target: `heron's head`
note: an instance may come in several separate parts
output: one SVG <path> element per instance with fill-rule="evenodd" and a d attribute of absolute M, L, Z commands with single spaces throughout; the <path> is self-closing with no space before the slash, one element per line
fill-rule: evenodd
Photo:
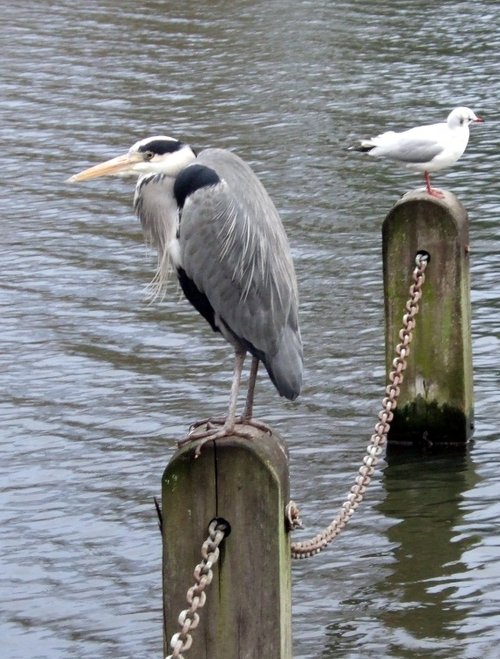
<path fill-rule="evenodd" d="M 180 171 L 194 160 L 196 156 L 190 146 L 175 139 L 167 136 L 154 136 L 137 142 L 124 154 L 79 172 L 68 179 L 69 182 L 79 182 L 107 175 L 122 176 L 139 176 L 152 173 L 161 173 L 175 177 Z"/>
<path fill-rule="evenodd" d="M 448 116 L 447 121 L 449 128 L 455 128 L 463 126 L 467 126 L 471 123 L 476 122 L 483 122 L 484 120 L 476 115 L 472 110 L 466 107 L 458 107 L 452 110 Z"/>

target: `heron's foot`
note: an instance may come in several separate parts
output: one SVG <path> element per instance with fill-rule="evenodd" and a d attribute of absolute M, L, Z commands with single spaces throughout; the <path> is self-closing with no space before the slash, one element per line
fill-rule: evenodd
<path fill-rule="evenodd" d="M 190 440 L 189 439 L 193 433 L 198 432 L 198 428 L 205 425 L 205 430 L 207 431 L 212 428 L 223 425 L 226 421 L 226 417 L 209 417 L 202 420 L 197 421 L 193 423 L 189 426 L 188 437 L 187 435 L 186 440 Z"/>
<path fill-rule="evenodd" d="M 205 428 L 200 432 L 207 432 L 219 426 L 223 426 L 227 422 L 227 417 L 210 417 L 191 424 L 186 439 L 180 441 L 187 443 L 188 440 L 196 438 L 195 435 L 198 436 L 200 427 L 204 426 Z M 272 429 L 265 423 L 252 418 L 248 418 L 242 415 L 235 418 L 235 424 L 248 425 L 268 434 L 272 436 Z"/>
<path fill-rule="evenodd" d="M 199 430 L 191 429 L 187 437 L 178 442 L 178 447 L 181 447 L 192 442 L 196 442 L 197 446 L 195 452 L 195 458 L 199 457 L 203 446 L 210 441 L 237 436 L 246 439 L 253 439 L 252 433 L 244 430 L 244 428 L 238 427 L 234 424 L 230 425 L 223 423 L 222 427 L 214 426 L 211 419 L 205 425 L 205 430 Z"/>
<path fill-rule="evenodd" d="M 237 418 L 236 422 L 243 425 L 248 425 L 253 427 L 257 429 L 270 435 L 272 435 L 272 431 L 271 427 L 263 422 L 257 420 L 252 418 L 246 418 L 242 416 L 242 417 Z"/>
<path fill-rule="evenodd" d="M 193 442 L 197 443 L 195 454 L 195 458 L 199 457 L 203 446 L 209 441 L 237 436 L 250 441 L 256 437 L 254 429 L 261 432 L 272 434 L 271 428 L 266 424 L 253 419 L 247 419 L 241 416 L 236 418 L 232 424 L 227 422 L 227 419 L 222 418 L 209 418 L 191 425 L 187 436 L 178 442 L 179 448 Z"/>

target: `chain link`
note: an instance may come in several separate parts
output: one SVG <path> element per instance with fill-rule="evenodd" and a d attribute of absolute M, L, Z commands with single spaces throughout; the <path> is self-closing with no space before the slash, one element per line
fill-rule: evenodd
<path fill-rule="evenodd" d="M 212 567 L 216 564 L 219 557 L 219 546 L 222 541 L 230 532 L 229 524 L 221 519 L 215 519 L 210 522 L 208 529 L 209 534 L 202 546 L 201 553 L 203 560 L 195 567 L 193 575 L 196 583 L 187 592 L 187 601 L 190 606 L 181 612 L 178 619 L 181 631 L 173 635 L 170 642 L 173 652 L 164 659 L 184 659 L 182 652 L 188 651 L 192 644 L 192 637 L 190 631 L 198 626 L 200 618 L 197 610 L 202 608 L 205 604 L 206 600 L 205 588 L 212 582 L 213 576 Z"/>
<path fill-rule="evenodd" d="M 422 290 L 425 279 L 425 271 L 430 259 L 428 252 L 418 252 L 415 259 L 416 265 L 412 274 L 412 283 L 409 290 L 410 297 L 406 304 L 402 328 L 399 333 L 400 342 L 395 349 L 396 357 L 393 361 L 385 396 L 382 401 L 382 407 L 365 455 L 354 484 L 351 488 L 346 500 L 342 505 L 340 511 L 330 525 L 310 540 L 291 543 L 291 554 L 294 559 L 307 558 L 319 553 L 341 532 L 363 499 L 364 494 L 370 482 L 376 466 L 386 445 L 388 434 L 400 393 L 400 386 L 403 381 L 403 373 L 406 368 L 415 326 L 415 317 L 418 313 Z M 301 519 L 294 503 L 290 502 L 286 512 L 288 520 Z"/>

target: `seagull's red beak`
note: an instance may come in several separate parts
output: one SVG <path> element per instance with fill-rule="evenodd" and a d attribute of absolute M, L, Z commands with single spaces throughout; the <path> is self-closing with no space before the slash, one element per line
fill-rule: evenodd
<path fill-rule="evenodd" d="M 476 116 L 476 119 L 474 119 L 475 124 L 476 123 L 478 122 L 483 123 L 484 121 L 484 119 L 482 117 Z"/>

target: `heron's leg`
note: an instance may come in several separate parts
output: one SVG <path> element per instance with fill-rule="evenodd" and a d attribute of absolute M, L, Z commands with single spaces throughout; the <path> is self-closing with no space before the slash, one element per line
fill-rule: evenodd
<path fill-rule="evenodd" d="M 259 359 L 253 355 L 249 376 L 248 387 L 245 408 L 242 418 L 242 422 L 246 422 L 252 418 L 255 389 L 257 376 L 259 365 Z"/>
<path fill-rule="evenodd" d="M 242 373 L 244 362 L 247 352 L 235 349 L 235 358 L 233 375 L 228 413 L 227 417 L 210 417 L 193 423 L 189 428 L 189 435 L 187 439 L 201 426 L 206 426 L 206 430 L 207 430 L 215 425 L 227 425 L 232 409 L 233 413 L 233 427 L 236 416 L 236 408 Z"/>
<path fill-rule="evenodd" d="M 252 359 L 248 382 L 248 387 L 245 408 L 243 414 L 234 417 L 235 424 L 249 425 L 259 430 L 272 434 L 271 428 L 266 424 L 252 418 L 255 389 L 258 370 L 260 361 L 255 355 Z M 217 418 L 210 418 L 192 425 L 190 429 L 190 437 L 195 429 L 201 425 L 205 425 L 207 431 L 215 425 L 221 425 L 226 423 L 229 416 L 225 419 Z M 240 434 L 245 434 L 243 430 Z M 234 411 L 237 409 L 235 405 Z"/>
<path fill-rule="evenodd" d="M 257 376 L 259 365 L 259 360 L 257 357 L 253 356 L 249 375 L 247 397 L 243 415 L 236 421 L 240 423 L 253 426 L 257 429 L 267 433 L 272 434 L 271 428 L 266 424 L 252 418 L 255 389 Z"/>
<path fill-rule="evenodd" d="M 235 352 L 235 360 L 233 378 L 231 387 L 230 400 L 227 418 L 224 424 L 225 431 L 231 431 L 234 429 L 236 414 L 236 410 L 243 367 L 246 355 L 246 350 L 236 349 Z"/>
<path fill-rule="evenodd" d="M 235 355 L 234 370 L 229 403 L 228 414 L 221 428 L 214 427 L 214 422 L 217 423 L 217 419 L 213 422 L 209 419 L 204 422 L 193 424 L 187 437 L 177 443 L 180 446 L 193 441 L 203 440 L 198 446 L 196 452 L 196 456 L 198 456 L 204 443 L 210 440 L 226 437 L 235 434 L 236 416 L 236 410 L 241 378 L 246 352 L 245 350 L 239 349 L 235 349 Z M 205 425 L 205 430 L 198 429 L 200 425 Z M 238 431 L 238 435 L 248 435 Z"/>

